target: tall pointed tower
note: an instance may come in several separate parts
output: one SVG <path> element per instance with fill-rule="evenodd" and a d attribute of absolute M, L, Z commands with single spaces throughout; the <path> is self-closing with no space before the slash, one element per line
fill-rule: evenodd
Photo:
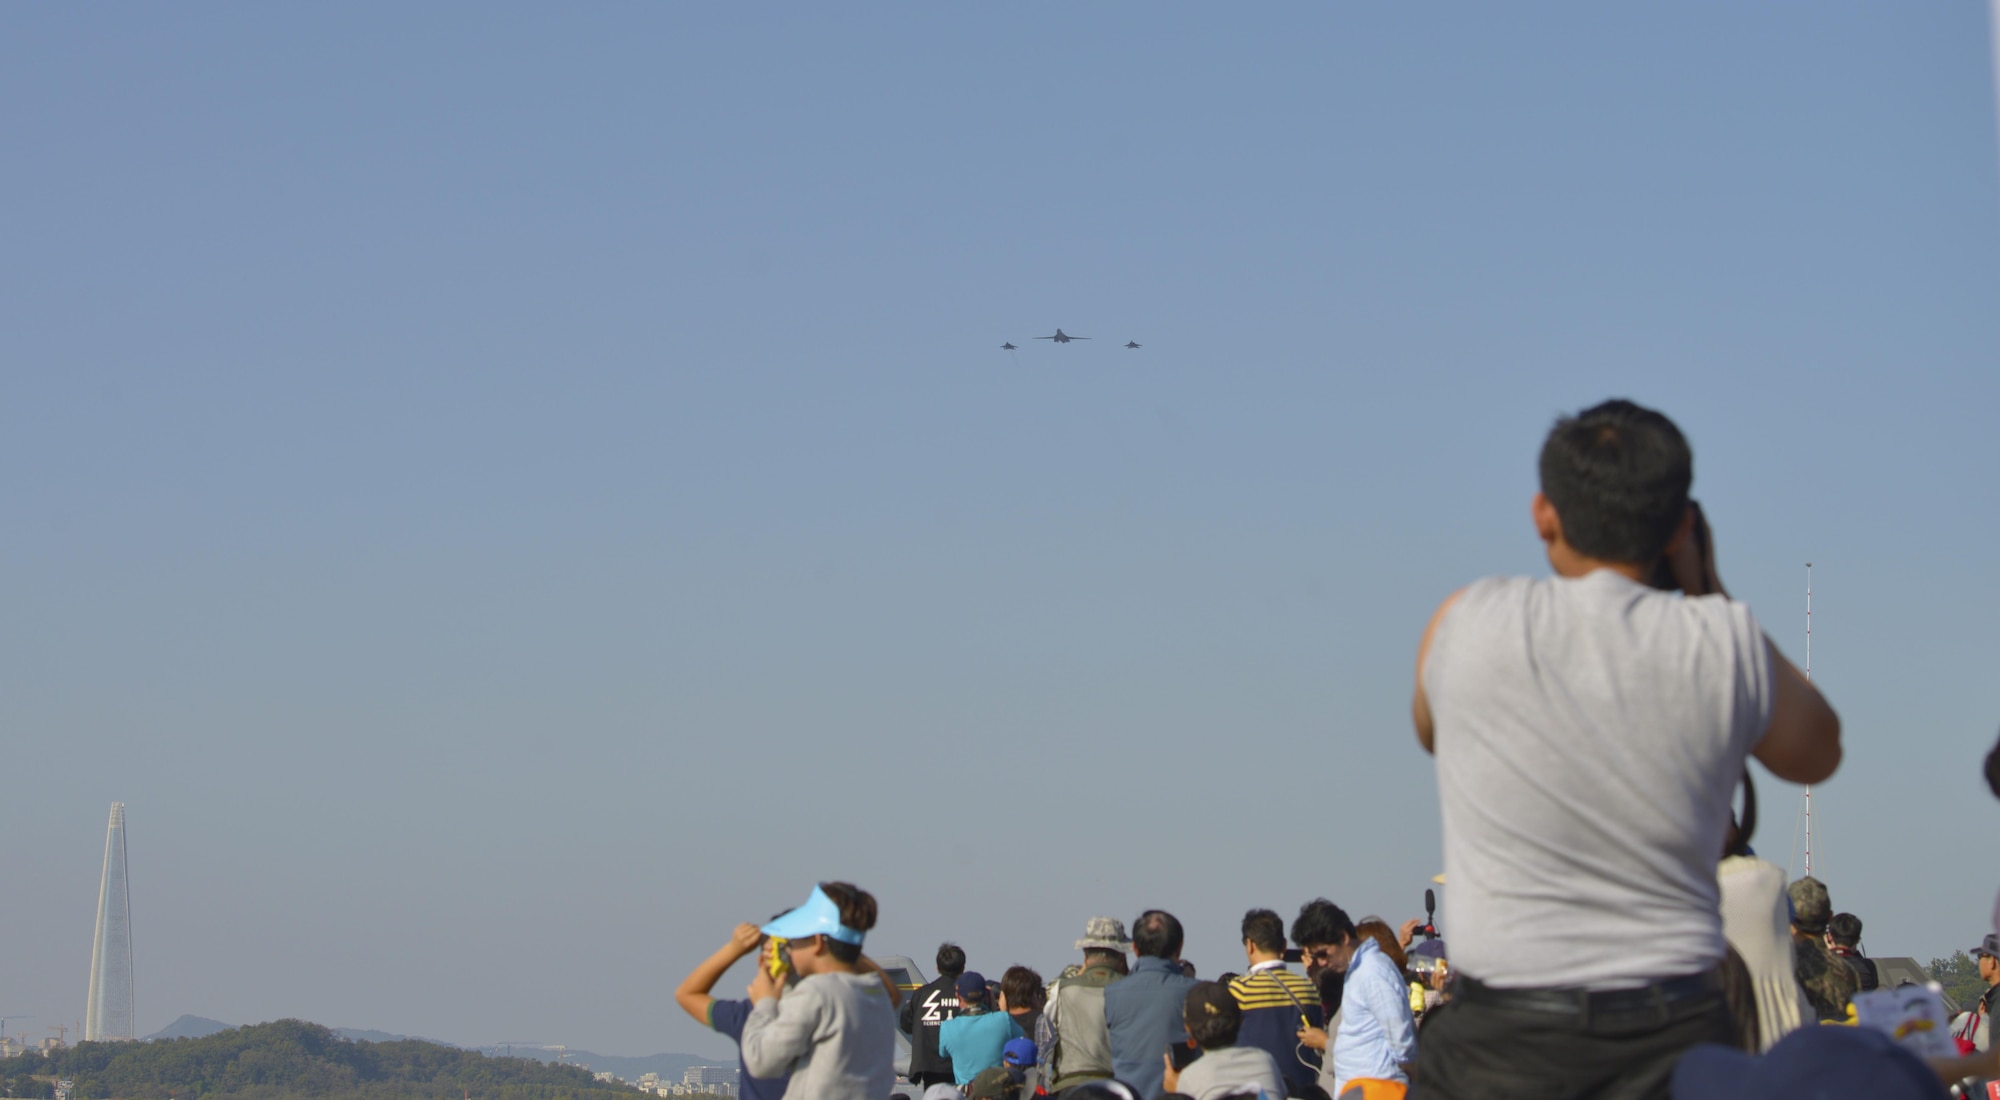
<path fill-rule="evenodd" d="M 125 804 L 114 801 L 111 805 L 93 951 L 83 1039 L 98 1041 L 135 1039 L 132 949 L 125 838 Z"/>

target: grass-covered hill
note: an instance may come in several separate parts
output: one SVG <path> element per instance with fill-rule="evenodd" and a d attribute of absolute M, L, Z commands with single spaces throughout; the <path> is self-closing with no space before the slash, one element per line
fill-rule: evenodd
<path fill-rule="evenodd" d="M 417 1040 L 362 1042 L 346 1040 L 328 1028 L 297 1020 L 284 1020 L 225 1031 L 202 1037 L 114 1043 L 87 1042 L 46 1055 L 33 1052 L 0 1062 L 0 1085 L 16 1097 L 53 1098 L 56 1078 L 73 1080 L 75 1100 L 284 1100 L 291 1098 L 360 1098 L 368 1100 L 457 1100 L 469 1094 L 475 1100 L 629 1100 L 642 1094 L 628 1086 L 598 1082 L 582 1068 L 493 1056 Z"/>

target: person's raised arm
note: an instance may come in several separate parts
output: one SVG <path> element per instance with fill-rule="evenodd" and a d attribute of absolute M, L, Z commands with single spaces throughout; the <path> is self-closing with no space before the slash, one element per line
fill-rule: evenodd
<path fill-rule="evenodd" d="M 1442 619 L 1463 593 L 1462 589 L 1447 597 L 1436 610 L 1426 627 L 1421 640 L 1416 665 L 1416 679 L 1412 709 L 1417 740 L 1426 752 L 1433 752 L 1435 731 L 1433 718 L 1424 686 L 1424 667 L 1436 632 Z"/>
<path fill-rule="evenodd" d="M 1764 636 L 1772 680 L 1772 715 L 1769 725 L 1752 753 L 1775 777 L 1804 785 L 1823 781 L 1833 774 L 1842 758 L 1839 717 L 1812 683 Z M 1667 564 L 1681 590 L 1689 596 L 1728 595 L 1717 570 L 1713 533 L 1698 503 L 1690 500 L 1687 514 L 1668 549 Z"/>
<path fill-rule="evenodd" d="M 1753 749 L 1753 755 L 1777 778 L 1805 785 L 1824 781 L 1834 773 L 1842 759 L 1841 724 L 1837 714 L 1813 684 L 1766 637 L 1765 641 L 1773 682 L 1773 702 L 1769 726 Z"/>
<path fill-rule="evenodd" d="M 740 959 L 756 950 L 762 935 L 755 925 L 744 923 L 734 929 L 729 943 L 720 948 L 696 967 L 683 981 L 675 992 L 676 1004 L 705 1027 L 711 1026 L 710 1011 L 714 998 L 710 992 L 722 975 Z"/>

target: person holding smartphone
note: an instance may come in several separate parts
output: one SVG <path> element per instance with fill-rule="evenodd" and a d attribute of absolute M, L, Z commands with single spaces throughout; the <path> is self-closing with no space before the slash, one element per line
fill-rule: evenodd
<path fill-rule="evenodd" d="M 1276 912 L 1264 908 L 1247 911 L 1241 923 L 1241 936 L 1248 964 L 1244 973 L 1230 980 L 1228 987 L 1240 1008 L 1240 1045 L 1260 1048 L 1270 1054 L 1283 1075 L 1290 1095 L 1310 1096 L 1321 1068 L 1321 1053 L 1299 1042 L 1299 1031 L 1325 1028 L 1325 1016 L 1314 983 L 1286 966 L 1287 957 L 1300 958 L 1286 949 L 1285 924 Z"/>

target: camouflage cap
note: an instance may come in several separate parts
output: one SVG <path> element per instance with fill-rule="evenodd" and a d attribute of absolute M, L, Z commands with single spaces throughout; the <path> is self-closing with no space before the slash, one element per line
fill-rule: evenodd
<path fill-rule="evenodd" d="M 1016 1100 L 1023 1088 L 1004 1067 L 991 1067 L 976 1075 L 968 1085 L 966 1095 L 969 1100 Z"/>
<path fill-rule="evenodd" d="M 1829 892 L 1823 883 L 1809 875 L 1790 884 L 1788 890 L 1793 910 L 1793 922 L 1799 930 L 1813 934 L 1824 933 L 1832 914 Z"/>
<path fill-rule="evenodd" d="M 1104 949 L 1124 951 L 1130 949 L 1131 941 L 1122 922 L 1116 918 L 1105 916 L 1094 916 L 1087 921 L 1085 937 L 1075 942 L 1076 949 Z"/>

